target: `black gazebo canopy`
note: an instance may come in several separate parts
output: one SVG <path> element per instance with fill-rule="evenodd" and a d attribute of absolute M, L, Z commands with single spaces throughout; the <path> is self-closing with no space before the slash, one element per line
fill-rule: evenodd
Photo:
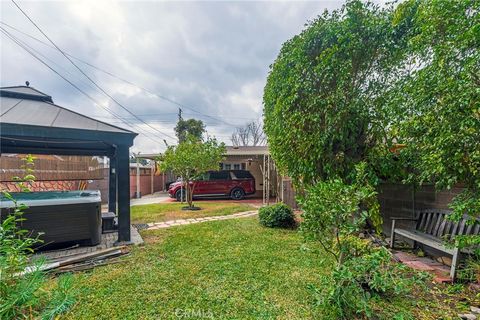
<path fill-rule="evenodd" d="M 44 154 L 61 155 L 106 156 L 110 158 L 109 190 L 109 211 L 116 213 L 118 217 L 119 228 L 118 237 L 119 242 L 130 242 L 130 193 L 129 164 L 129 150 L 137 133 L 99 121 L 57 105 L 53 103 L 52 97 L 28 86 L 0 87 L 0 153 Z"/>

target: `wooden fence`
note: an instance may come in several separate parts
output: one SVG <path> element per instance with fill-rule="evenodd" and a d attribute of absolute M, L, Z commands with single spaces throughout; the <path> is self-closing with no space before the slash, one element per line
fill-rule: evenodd
<path fill-rule="evenodd" d="M 67 160 L 63 161 L 58 159 L 41 159 L 34 159 L 34 175 L 36 181 L 74 180 L 90 180 L 103 179 L 102 167 L 90 158 L 75 160 Z M 22 159 L 15 157 L 0 157 L 0 181 L 8 182 L 9 181 L 14 181 L 14 177 L 22 177 L 26 174 L 23 168 L 25 163 Z"/>
<path fill-rule="evenodd" d="M 281 195 L 283 199 L 283 202 L 294 209 L 298 209 L 298 204 L 295 198 L 296 196 L 295 190 L 294 190 L 292 182 L 290 179 L 285 178 L 283 179 L 282 180 L 282 185 Z"/>

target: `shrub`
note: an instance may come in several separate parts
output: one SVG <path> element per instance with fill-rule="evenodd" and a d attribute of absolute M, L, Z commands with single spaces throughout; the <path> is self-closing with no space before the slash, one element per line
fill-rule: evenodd
<path fill-rule="evenodd" d="M 376 192 L 374 187 L 368 183 L 366 167 L 365 162 L 356 166 L 357 173 L 354 184 L 348 184 L 339 178 L 319 182 L 314 186 L 307 189 L 305 197 L 298 199 L 303 210 L 302 217 L 301 230 L 307 239 L 318 241 L 328 254 L 333 255 L 339 265 L 358 250 L 352 247 L 351 237 L 356 235 L 368 225 L 372 225 L 376 231 L 380 231 L 382 221 L 379 211 L 379 206 L 376 200 Z M 346 239 L 351 241 L 341 240 Z"/>
<path fill-rule="evenodd" d="M 282 228 L 290 228 L 295 226 L 296 224 L 293 211 L 290 207 L 282 203 L 278 203 L 273 205 L 260 208 L 259 213 L 259 217 L 260 223 L 264 226 L 273 228 L 277 227 Z"/>
<path fill-rule="evenodd" d="M 324 319 L 337 319 L 372 318 L 371 301 L 379 297 L 388 298 L 408 293 L 414 285 L 422 283 L 426 275 L 418 273 L 413 276 L 407 275 L 407 268 L 403 265 L 396 263 L 391 260 L 391 255 L 388 250 L 382 247 L 373 249 L 370 253 L 350 259 L 331 273 L 322 278 L 322 286 L 316 290 L 317 305 L 320 309 Z"/>
<path fill-rule="evenodd" d="M 463 269 L 459 270 L 458 279 L 462 281 L 472 282 L 476 282 L 480 283 L 480 257 L 479 255 L 475 255 L 473 256 L 468 258 L 466 261 L 465 267 Z"/>

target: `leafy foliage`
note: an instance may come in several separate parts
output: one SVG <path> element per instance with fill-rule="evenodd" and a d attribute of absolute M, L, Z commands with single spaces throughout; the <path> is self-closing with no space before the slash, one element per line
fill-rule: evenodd
<path fill-rule="evenodd" d="M 289 228 L 294 227 L 296 223 L 293 211 L 290 207 L 282 203 L 278 203 L 273 205 L 263 207 L 259 209 L 259 221 L 263 226 L 273 228 L 277 227 L 282 228 Z"/>
<path fill-rule="evenodd" d="M 165 152 L 161 160 L 161 166 L 162 170 L 170 170 L 177 175 L 182 177 L 188 195 L 187 199 L 189 207 L 193 207 L 193 199 L 194 185 L 192 181 L 198 178 L 207 171 L 212 170 L 217 170 L 224 157 L 226 151 L 224 143 L 218 143 L 216 139 L 209 139 L 202 141 L 196 137 L 189 135 L 187 139 L 176 146 L 169 146 Z"/>
<path fill-rule="evenodd" d="M 203 135 L 205 131 L 205 125 L 201 120 L 191 119 L 184 120 L 184 119 L 180 117 L 174 129 L 179 142 L 181 143 L 187 140 L 188 136 L 192 136 L 201 141 Z"/>
<path fill-rule="evenodd" d="M 344 264 L 333 271 L 333 273 L 322 276 L 322 286 L 316 290 L 318 303 L 323 319 L 351 319 L 363 317 L 372 318 L 371 302 L 377 298 L 387 298 L 409 293 L 414 284 L 421 284 L 425 278 L 425 275 L 417 274 L 412 277 L 406 275 L 406 267 L 392 261 L 390 252 L 384 248 L 374 248 L 369 253 L 347 260 Z"/>
<path fill-rule="evenodd" d="M 451 217 L 457 220 L 465 214 L 473 218 L 480 217 L 480 52 L 480 2 L 473 0 L 448 1 L 440 0 L 407 0 L 397 5 L 381 9 L 370 3 L 351 0 L 340 10 L 324 14 L 308 24 L 304 31 L 285 43 L 270 72 L 264 94 L 265 129 L 273 157 L 280 169 L 293 178 L 295 185 L 309 187 L 320 181 L 332 181 L 339 178 L 347 185 L 353 181 L 355 164 L 365 161 L 377 179 L 417 184 L 434 183 L 438 190 L 449 189 L 458 184 L 465 186 L 465 191 L 450 204 L 454 212 Z M 458 246 L 470 246 L 480 243 L 480 236 L 456 238 Z"/>
<path fill-rule="evenodd" d="M 402 62 L 408 72 L 402 77 L 393 100 L 398 111 L 396 118 L 392 119 L 392 136 L 406 146 L 401 152 L 410 159 L 410 167 L 415 168 L 407 178 L 418 183 L 433 182 L 439 190 L 448 189 L 457 184 L 465 184 L 466 190 L 452 202 L 453 218 L 459 220 L 465 213 L 475 218 L 480 216 L 480 90 L 480 2 L 472 0 L 452 1 L 411 1 L 404 2 L 397 12 L 397 20 L 408 19 L 413 20 L 412 33 L 407 48 L 407 54 Z"/>
<path fill-rule="evenodd" d="M 270 150 L 278 166 L 299 184 L 309 185 L 338 176 L 348 181 L 356 163 L 364 160 L 370 149 L 377 145 L 384 135 L 380 112 L 383 101 L 382 91 L 390 86 L 393 80 L 385 75 L 397 56 L 395 52 L 402 37 L 401 32 L 393 29 L 388 12 L 372 4 L 359 1 L 349 1 L 341 10 L 323 14 L 309 24 L 303 32 L 285 43 L 269 74 L 264 94 L 265 131 L 268 137 Z"/>
<path fill-rule="evenodd" d="M 378 204 L 376 201 L 376 192 L 374 187 L 365 182 L 365 164 L 357 165 L 357 173 L 356 182 L 350 185 L 346 184 L 339 178 L 317 183 L 316 185 L 307 189 L 306 196 L 299 201 L 303 210 L 301 229 L 308 239 L 319 241 L 327 252 L 333 255 L 340 266 L 343 263 L 346 256 L 350 256 L 353 249 L 351 245 L 351 241 L 342 241 L 342 238 L 352 236 L 358 234 L 366 225 L 369 220 L 374 228 L 380 228 L 382 221 L 380 217 Z"/>

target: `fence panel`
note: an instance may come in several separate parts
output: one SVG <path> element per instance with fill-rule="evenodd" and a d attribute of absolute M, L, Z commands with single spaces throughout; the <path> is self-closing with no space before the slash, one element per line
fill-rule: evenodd
<path fill-rule="evenodd" d="M 103 178 L 102 167 L 99 165 L 92 162 L 90 158 L 85 158 L 85 160 L 59 160 L 43 159 L 34 159 L 34 175 L 36 181 L 74 180 L 94 180 Z M 25 175 L 24 162 L 21 158 L 15 157 L 0 157 L 0 181 L 8 182 L 9 181 L 14 181 L 14 177 L 22 177 Z"/>
<path fill-rule="evenodd" d="M 295 191 L 293 187 L 292 182 L 291 180 L 284 180 L 282 181 L 283 185 L 283 202 L 294 209 L 298 209 L 298 205 L 296 200 L 295 197 Z"/>

